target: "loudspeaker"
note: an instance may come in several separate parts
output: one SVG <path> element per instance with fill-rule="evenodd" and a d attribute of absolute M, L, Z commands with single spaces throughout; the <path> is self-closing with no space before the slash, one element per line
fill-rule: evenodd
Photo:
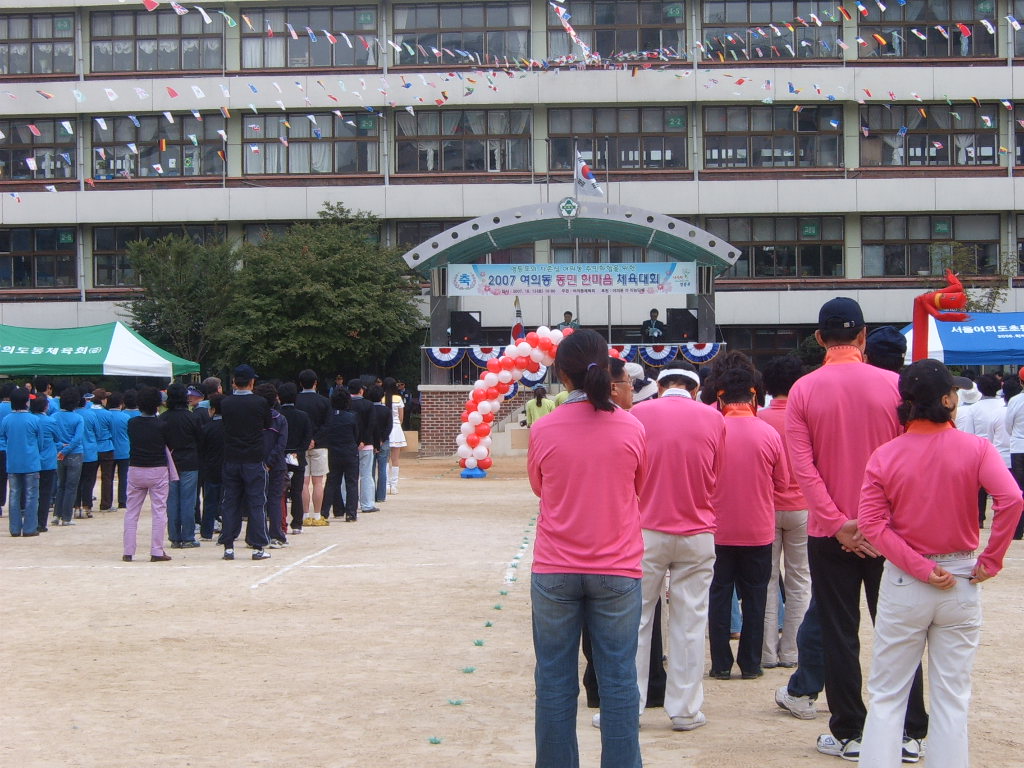
<path fill-rule="evenodd" d="M 680 308 L 668 308 L 667 313 L 666 342 L 697 342 L 698 326 L 697 318 L 688 310 Z"/>
<path fill-rule="evenodd" d="M 472 312 L 456 311 L 451 313 L 450 324 L 451 331 L 450 335 L 452 343 L 459 346 L 474 345 L 479 345 L 483 343 L 483 336 L 479 312 Z"/>

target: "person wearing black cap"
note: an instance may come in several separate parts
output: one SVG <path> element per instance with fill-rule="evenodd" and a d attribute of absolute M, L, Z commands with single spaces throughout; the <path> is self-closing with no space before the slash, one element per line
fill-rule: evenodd
<path fill-rule="evenodd" d="M 927 644 L 932 715 L 927 762 L 930 768 L 961 768 L 969 764 L 967 717 L 971 693 L 971 671 L 979 640 L 981 622 L 980 583 L 998 574 L 1024 503 L 1020 491 L 995 448 L 984 439 L 955 429 L 953 423 L 958 401 L 957 390 L 971 386 L 969 379 L 952 376 L 942 363 L 928 358 L 911 364 L 899 378 L 899 417 L 907 432 L 877 449 L 869 459 L 863 481 L 858 518 L 861 532 L 886 558 L 878 603 L 868 692 L 871 698 L 859 763 L 870 768 L 880 768 L 900 764 L 900 718 L 906 708 L 911 681 Z M 980 538 L 973 506 L 981 486 L 993 493 L 993 525 L 985 550 L 978 554 Z"/>
<path fill-rule="evenodd" d="M 866 362 L 880 368 L 898 373 L 904 365 L 907 348 L 907 341 L 905 336 L 892 326 L 879 326 L 866 336 L 865 356 Z"/>
<path fill-rule="evenodd" d="M 820 623 L 825 656 L 825 688 L 831 714 L 829 732 L 818 737 L 817 751 L 855 761 L 859 755 L 866 711 L 863 701 L 859 635 L 862 589 L 871 613 L 875 613 L 883 562 L 874 546 L 859 532 L 857 518 L 863 472 L 872 451 L 902 433 L 896 410 L 900 402 L 897 374 L 864 363 L 863 356 L 867 334 L 862 310 L 856 301 L 840 296 L 822 305 L 815 338 L 826 351 L 824 366 L 796 381 L 790 392 L 785 423 L 791 466 L 808 505 L 808 551 L 813 600 Z M 905 723 L 904 751 L 909 762 L 919 760 L 920 740 L 928 733 L 920 672 L 912 688 Z"/>
<path fill-rule="evenodd" d="M 254 547 L 253 560 L 269 559 L 271 554 L 264 549 L 269 543 L 265 510 L 266 497 L 267 469 L 263 433 L 271 424 L 270 404 L 262 397 L 254 396 L 253 391 L 256 374 L 251 366 L 243 364 L 233 370 L 234 392 L 220 401 L 224 435 L 221 511 L 223 523 L 218 543 L 224 547 L 223 560 L 234 560 L 234 543 L 241 531 L 243 504 L 248 517 L 245 539 Z"/>

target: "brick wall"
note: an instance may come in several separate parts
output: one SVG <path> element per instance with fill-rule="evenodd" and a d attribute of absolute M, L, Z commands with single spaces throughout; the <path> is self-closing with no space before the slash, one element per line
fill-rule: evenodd
<path fill-rule="evenodd" d="M 473 387 L 464 385 L 421 385 L 419 389 L 421 408 L 420 445 L 419 455 L 423 457 L 433 457 L 454 456 L 456 448 L 455 437 L 459 433 L 462 422 L 460 418 L 464 405 Z M 530 392 L 521 388 L 515 397 L 504 401 L 499 412 L 495 417 L 495 423 L 502 421 L 514 410 L 519 410 L 524 406 Z"/>

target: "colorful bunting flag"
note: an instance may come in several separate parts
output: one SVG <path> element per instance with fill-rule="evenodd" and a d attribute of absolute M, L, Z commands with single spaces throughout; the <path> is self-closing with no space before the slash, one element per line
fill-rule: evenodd
<path fill-rule="evenodd" d="M 194 7 L 200 14 L 204 21 L 204 23 L 208 25 L 212 23 L 212 20 L 203 7 L 196 5 Z"/>

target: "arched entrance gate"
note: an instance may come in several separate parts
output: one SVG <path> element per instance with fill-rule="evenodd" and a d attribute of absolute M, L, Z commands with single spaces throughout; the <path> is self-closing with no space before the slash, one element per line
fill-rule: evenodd
<path fill-rule="evenodd" d="M 679 219 L 632 207 L 566 198 L 558 202 L 525 205 L 482 216 L 451 228 L 407 251 L 404 258 L 409 267 L 430 279 L 432 287 L 430 302 L 430 345 L 437 346 L 449 345 L 448 322 L 452 305 L 447 293 L 447 269 L 449 265 L 474 263 L 490 252 L 531 242 L 572 237 L 595 238 L 645 247 L 665 254 L 674 261 L 695 263 L 698 333 L 699 340 L 714 341 L 714 276 L 732 266 L 740 256 L 739 250 L 716 236 Z M 420 450 L 423 455 L 446 455 L 453 452 L 452 435 L 458 431 L 458 406 L 468 387 L 441 384 L 441 378 L 431 381 L 425 377 L 421 392 L 424 415 Z M 450 413 L 451 423 L 442 417 Z"/>

